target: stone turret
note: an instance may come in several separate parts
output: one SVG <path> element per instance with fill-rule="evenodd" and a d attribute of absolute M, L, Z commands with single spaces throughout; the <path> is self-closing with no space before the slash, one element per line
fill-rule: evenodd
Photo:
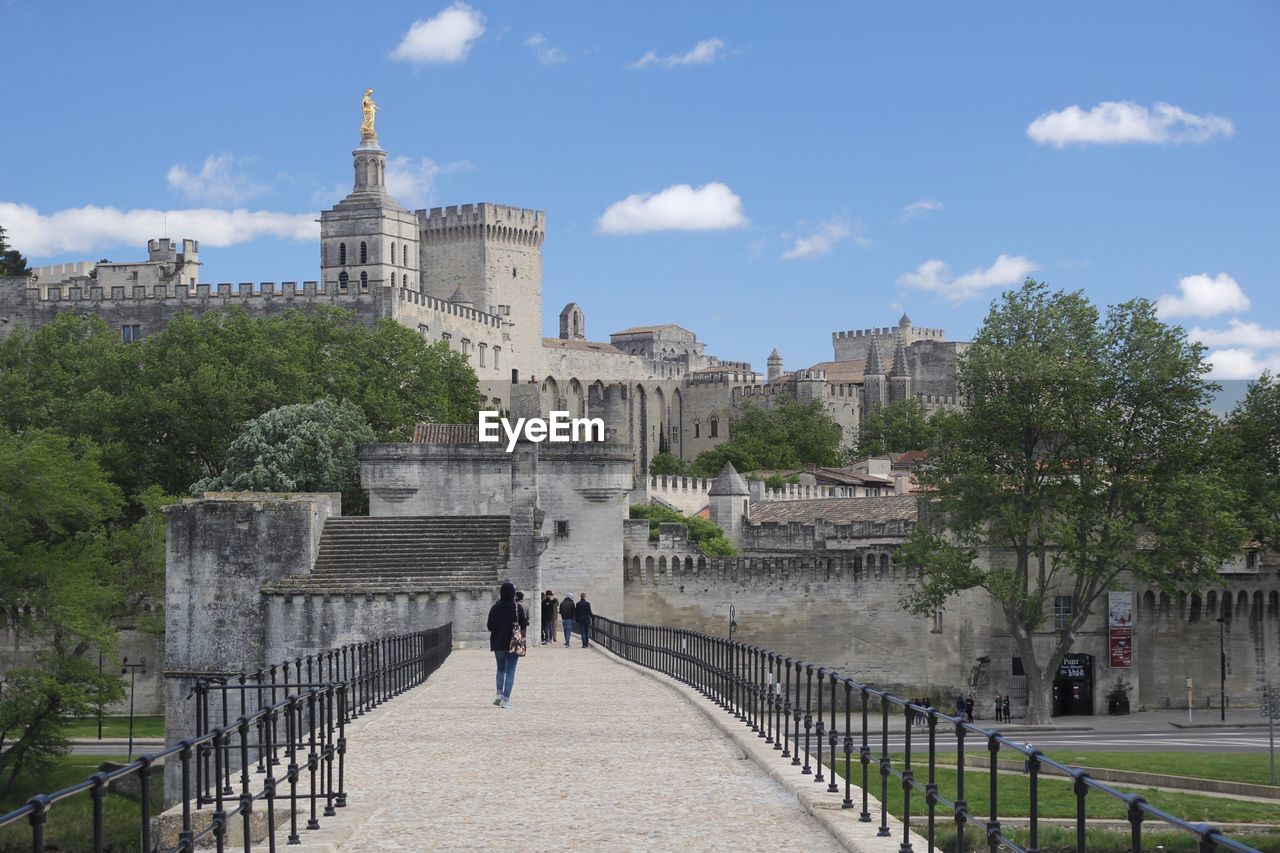
<path fill-rule="evenodd" d="M 559 338 L 565 340 L 585 340 L 585 316 L 578 304 L 574 302 L 566 305 L 559 315 Z"/>
<path fill-rule="evenodd" d="M 899 335 L 896 340 L 893 362 L 888 377 L 888 397 L 890 401 L 911 399 L 911 371 L 902 335 Z"/>
<path fill-rule="evenodd" d="M 737 547 L 742 545 L 744 528 L 750 517 L 750 492 L 746 484 L 730 462 L 726 462 L 720 473 L 713 482 L 708 492 L 710 500 L 711 520 L 723 530 L 727 538 Z"/>
<path fill-rule="evenodd" d="M 775 347 L 767 359 L 767 382 L 772 383 L 782 378 L 784 371 L 784 362 L 782 357 Z"/>
<path fill-rule="evenodd" d="M 863 381 L 866 410 L 886 403 L 886 377 L 881 362 L 877 339 L 873 337 L 868 348 L 866 363 L 864 370 Z"/>

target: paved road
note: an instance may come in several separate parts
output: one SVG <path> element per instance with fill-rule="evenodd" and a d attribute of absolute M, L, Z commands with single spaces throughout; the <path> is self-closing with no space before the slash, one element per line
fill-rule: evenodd
<path fill-rule="evenodd" d="M 774 850 L 839 851 L 841 846 L 787 791 L 738 750 L 731 740 L 671 689 L 592 650 L 560 647 L 536 648 L 519 664 L 511 711 L 493 706 L 494 658 L 488 651 L 456 650 L 431 680 L 349 727 L 346 778 L 351 805 L 304 836 L 298 851 L 404 851 L 433 850 L 558 851 L 586 845 L 599 851 Z"/>

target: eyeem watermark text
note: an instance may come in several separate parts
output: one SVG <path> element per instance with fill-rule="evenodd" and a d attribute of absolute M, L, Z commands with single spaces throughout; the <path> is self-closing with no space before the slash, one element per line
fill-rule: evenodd
<path fill-rule="evenodd" d="M 568 411 L 552 411 L 549 418 L 518 418 L 513 425 L 509 419 L 500 417 L 500 412 L 491 410 L 481 410 L 478 419 L 480 443 L 500 443 L 506 436 L 507 452 L 512 452 L 521 437 L 531 442 L 538 443 L 545 441 L 556 443 L 603 442 L 605 434 L 604 421 L 600 418 L 573 418 Z"/>

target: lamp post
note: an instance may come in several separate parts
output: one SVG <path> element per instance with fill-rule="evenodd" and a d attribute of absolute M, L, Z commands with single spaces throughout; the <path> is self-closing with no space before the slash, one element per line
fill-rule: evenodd
<path fill-rule="evenodd" d="M 1224 638 L 1224 630 L 1225 620 L 1223 616 L 1219 616 L 1217 620 L 1219 627 L 1220 651 L 1220 719 L 1225 722 L 1225 690 L 1226 662 Z"/>
<path fill-rule="evenodd" d="M 736 616 L 736 609 L 734 605 L 730 603 L 729 612 L 729 639 L 732 643 L 734 633 L 737 627 Z"/>
<path fill-rule="evenodd" d="M 132 755 L 134 731 L 134 693 L 136 674 L 140 669 L 145 675 L 146 667 L 145 656 L 140 663 L 130 663 L 126 657 L 122 662 L 122 674 L 129 674 L 130 678 L 129 734 L 128 741 L 128 755 L 127 762 L 132 762 Z"/>

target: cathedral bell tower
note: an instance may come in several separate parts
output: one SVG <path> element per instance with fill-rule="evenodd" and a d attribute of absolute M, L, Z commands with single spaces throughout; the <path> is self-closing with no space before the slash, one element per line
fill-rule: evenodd
<path fill-rule="evenodd" d="M 387 287 L 392 295 L 399 288 L 420 289 L 418 228 L 416 217 L 397 202 L 386 190 L 386 153 L 380 145 L 374 126 L 374 117 L 378 108 L 372 99 L 372 89 L 367 89 L 362 100 L 362 118 L 360 146 L 353 151 L 354 181 L 352 192 L 332 208 L 321 213 L 321 278 L 327 291 L 342 294 L 368 294 L 377 299 Z"/>

